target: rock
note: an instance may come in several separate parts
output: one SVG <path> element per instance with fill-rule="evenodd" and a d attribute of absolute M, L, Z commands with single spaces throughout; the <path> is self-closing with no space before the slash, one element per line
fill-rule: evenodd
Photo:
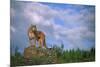
<path fill-rule="evenodd" d="M 30 59 L 35 56 L 42 56 L 46 54 L 42 52 L 44 51 L 41 50 L 41 48 L 36 48 L 32 46 L 25 48 L 24 51 L 24 58 L 29 59 Z"/>
<path fill-rule="evenodd" d="M 56 53 L 53 49 L 49 48 L 51 49 L 47 48 L 49 49 L 42 48 L 38 48 L 31 46 L 28 47 L 24 49 L 24 54 L 25 62 L 29 64 L 34 64 L 32 63 L 34 60 L 35 65 L 36 63 L 40 64 L 54 63 L 57 63 L 57 57 Z M 38 61 L 42 61 L 40 62 L 38 63 Z"/>

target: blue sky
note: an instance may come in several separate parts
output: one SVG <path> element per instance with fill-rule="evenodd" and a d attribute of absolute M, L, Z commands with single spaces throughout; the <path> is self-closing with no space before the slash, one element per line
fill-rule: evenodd
<path fill-rule="evenodd" d="M 18 46 L 19 47 L 19 51 L 22 51 L 23 53 L 24 48 L 28 47 L 29 45 L 29 43 L 27 33 L 28 28 L 31 24 L 35 24 L 37 26 L 38 30 L 40 30 L 44 32 L 46 36 L 46 42 L 48 47 L 50 47 L 55 44 L 59 46 L 63 43 L 64 45 L 64 49 L 75 49 L 80 48 L 78 49 L 88 50 L 92 47 L 95 47 L 95 6 L 83 5 L 65 4 L 50 3 L 32 2 L 16 1 L 11 3 L 11 22 L 10 26 L 11 37 L 10 42 L 11 40 L 11 48 L 13 52 L 14 48 L 14 47 Z"/>

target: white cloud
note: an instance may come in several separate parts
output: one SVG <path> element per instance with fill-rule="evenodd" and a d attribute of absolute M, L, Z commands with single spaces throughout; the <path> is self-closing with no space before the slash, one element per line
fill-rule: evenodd
<path fill-rule="evenodd" d="M 16 31 L 16 30 L 12 25 L 10 28 L 13 33 L 17 32 Z"/>
<path fill-rule="evenodd" d="M 94 19 L 94 14 L 90 13 L 89 15 L 88 12 L 89 14 L 88 10 L 84 9 L 83 9 L 80 11 L 76 12 L 69 8 L 69 9 L 62 10 L 60 9 L 56 10 L 58 9 L 54 9 L 47 5 L 44 5 L 40 3 L 34 3 L 28 2 L 30 3 L 25 3 L 21 2 L 23 3 L 19 3 L 17 4 L 21 6 L 20 7 L 19 12 L 17 11 L 16 10 L 17 14 L 16 12 L 17 16 L 19 14 L 19 18 L 22 14 L 22 17 L 20 18 L 27 19 L 27 21 L 30 21 L 27 23 L 32 24 L 36 24 L 39 30 L 43 31 L 44 33 L 45 31 L 46 37 L 51 37 L 52 39 L 59 40 L 63 40 L 65 43 L 67 39 L 70 43 L 72 48 L 73 47 L 76 47 L 74 48 L 79 47 L 81 48 L 86 47 L 82 44 L 82 40 L 83 38 L 85 39 L 89 38 L 92 39 L 96 36 L 94 36 L 94 31 L 91 31 L 88 29 L 92 27 L 87 26 L 85 25 L 93 21 Z M 57 17 L 63 21 L 64 21 L 64 25 L 56 24 L 55 18 Z M 16 16 L 15 14 L 15 10 L 12 8 L 11 16 Z M 14 27 L 12 26 L 11 25 L 11 29 L 14 33 L 16 31 Z M 19 24 L 20 26 L 20 22 L 18 22 Z M 89 24 L 90 26 L 92 25 L 90 24 Z M 69 27 L 70 25 L 71 27 L 71 28 Z M 18 8 L 19 8 L 19 7 L 15 7 Z M 20 12 L 20 14 L 18 13 Z M 93 22 L 92 24 L 94 24 Z M 25 28 L 24 26 L 23 28 Z"/>
<path fill-rule="evenodd" d="M 12 8 L 10 8 L 10 14 L 12 18 L 15 16 L 15 10 Z"/>

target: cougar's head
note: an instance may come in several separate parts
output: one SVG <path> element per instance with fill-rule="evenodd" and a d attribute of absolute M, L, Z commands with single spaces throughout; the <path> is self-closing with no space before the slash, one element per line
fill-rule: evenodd
<path fill-rule="evenodd" d="M 34 31 L 37 31 L 36 25 L 31 25 L 31 29 Z"/>

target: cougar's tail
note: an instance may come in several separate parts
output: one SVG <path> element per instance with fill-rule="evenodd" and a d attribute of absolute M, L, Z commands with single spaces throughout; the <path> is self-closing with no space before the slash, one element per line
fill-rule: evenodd
<path fill-rule="evenodd" d="M 45 38 L 44 39 L 44 43 L 43 43 L 45 48 L 47 48 Z"/>

